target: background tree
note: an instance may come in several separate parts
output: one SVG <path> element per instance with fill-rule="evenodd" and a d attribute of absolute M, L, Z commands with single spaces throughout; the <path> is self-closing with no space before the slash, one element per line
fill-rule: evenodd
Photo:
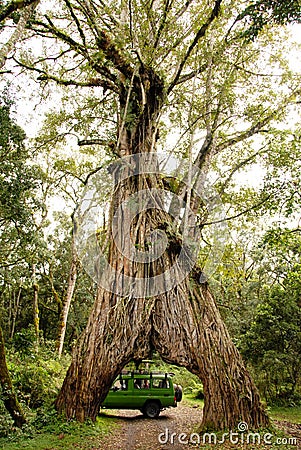
<path fill-rule="evenodd" d="M 45 164 L 44 171 L 44 193 L 47 197 L 50 210 L 54 196 L 64 207 L 64 212 L 52 212 L 55 229 L 53 235 L 49 237 L 48 246 L 53 246 L 53 251 L 48 253 L 47 260 L 49 268 L 44 264 L 44 273 L 43 278 L 46 285 L 50 283 L 53 296 L 57 304 L 59 319 L 57 329 L 56 346 L 59 356 L 62 354 L 66 331 L 69 312 L 74 293 L 78 276 L 79 276 L 78 286 L 82 291 L 80 298 L 84 312 L 83 304 L 89 305 L 93 282 L 87 279 L 80 267 L 75 247 L 73 228 L 73 216 L 83 190 L 91 175 L 99 170 L 99 155 L 95 156 L 96 150 L 85 145 L 84 150 L 75 156 L 74 147 L 78 145 L 77 132 L 86 133 L 87 124 L 90 119 L 85 117 L 88 102 L 90 114 L 93 107 L 93 100 L 88 98 L 83 104 L 79 105 L 78 98 L 74 98 L 70 114 L 62 105 L 58 111 L 51 111 L 47 113 L 43 126 L 34 142 L 34 146 L 40 153 Z M 62 99 L 63 106 L 67 102 L 71 108 L 71 103 L 68 97 Z M 85 282 L 87 289 L 82 289 Z M 94 107 L 93 113 L 98 114 Z M 75 330 L 77 334 L 80 327 Z M 68 281 L 63 281 L 65 276 Z M 81 320 L 76 321 L 81 325 Z M 97 106 L 94 98 L 94 106 Z M 86 295 L 87 299 L 82 298 Z"/>
<path fill-rule="evenodd" d="M 300 287 L 300 197 L 297 187 L 297 178 L 300 171 L 300 138 L 299 125 L 293 116 L 289 123 L 274 131 L 274 136 L 264 148 L 264 156 L 260 158 L 261 149 L 254 156 L 255 167 L 261 172 L 261 185 L 256 188 L 248 181 L 244 189 L 237 189 L 237 184 L 228 182 L 223 194 L 225 203 L 230 203 L 232 207 L 232 215 L 237 218 L 231 221 L 231 227 L 234 231 L 232 242 L 228 244 L 221 266 L 213 284 L 215 294 L 231 333 L 255 377 L 258 387 L 269 404 L 278 403 L 298 403 L 300 398 L 300 379 L 298 375 L 300 355 L 299 343 Z M 257 196 L 257 208 L 249 209 L 249 198 L 251 194 L 253 203 Z M 219 179 L 221 189 L 225 184 Z M 240 211 L 249 211 L 241 216 Z M 226 173 L 224 179 L 229 180 Z M 243 183 L 243 175 L 239 183 Z M 242 171 L 244 166 L 239 165 Z M 266 199 L 262 204 L 261 199 Z"/>
<path fill-rule="evenodd" d="M 299 294 L 300 286 L 300 236 L 298 231 L 284 228 L 279 228 L 268 231 L 259 247 L 261 257 L 260 272 L 266 272 L 266 283 L 262 287 L 262 294 L 249 326 L 243 328 L 240 340 L 240 346 L 247 360 L 251 362 L 256 374 L 258 384 L 269 402 L 281 401 L 292 402 L 298 399 L 300 388 L 300 357 L 301 353 L 300 344 L 300 298 Z"/>
<path fill-rule="evenodd" d="M 278 401 L 292 402 L 299 398 L 296 391 L 300 386 L 300 357 L 301 353 L 300 346 L 300 308 L 291 294 L 290 289 L 283 289 L 278 286 L 270 288 L 266 298 L 262 298 L 260 303 L 255 311 L 254 320 L 244 337 L 241 337 L 240 347 L 245 358 L 252 363 L 252 367 L 254 367 L 258 385 L 268 402 L 271 403 Z"/>
<path fill-rule="evenodd" d="M 32 209 L 35 205 L 33 191 L 36 185 L 35 173 L 33 169 L 26 166 L 27 152 L 24 145 L 25 134 L 12 118 L 10 113 L 11 103 L 8 98 L 2 97 L 0 105 L 0 158 L 1 162 L 0 177 L 0 232 L 1 254 L 0 266 L 2 274 L 4 269 L 2 296 L 6 286 L 5 268 L 10 268 L 19 263 L 20 253 L 25 250 L 26 246 L 31 244 L 32 234 Z M 21 427 L 25 422 L 24 414 L 14 392 L 9 372 L 7 366 L 4 340 L 1 322 L 0 327 L 0 370 L 1 394 L 4 404 L 17 426 Z M 15 307 L 17 312 L 21 291 L 17 296 Z M 15 321 L 15 316 L 12 321 L 11 334 L 14 330 Z"/>
<path fill-rule="evenodd" d="M 224 263 L 215 278 L 213 285 L 217 301 L 233 338 L 236 343 L 256 380 L 257 386 L 269 405 L 276 404 L 298 404 L 300 400 L 300 316 L 300 231 L 283 227 L 279 227 L 268 230 L 263 237 L 259 237 L 259 242 L 247 240 L 247 247 L 242 247 L 243 240 L 239 240 L 240 244 L 236 246 L 230 244 L 224 255 Z M 244 235 L 247 229 L 244 224 Z"/>
<path fill-rule="evenodd" d="M 37 408 L 57 393 L 57 386 L 63 370 L 64 358 L 59 365 L 49 349 L 53 348 L 59 324 L 59 318 L 62 307 L 60 303 L 68 290 L 68 274 L 70 269 L 71 239 L 71 221 L 70 216 L 53 212 L 52 205 L 58 195 L 69 199 L 78 189 L 72 183 L 77 178 L 72 173 L 72 164 L 61 154 L 59 159 L 52 145 L 52 159 L 43 138 L 49 142 L 51 128 L 47 122 L 48 135 L 44 137 L 42 129 L 39 135 L 39 140 L 29 148 L 29 144 L 25 145 L 25 133 L 16 122 L 13 102 L 6 97 L 1 98 L 0 121 L 0 156 L 1 160 L 0 179 L 0 217 L 1 221 L 0 236 L 1 247 L 0 262 L 0 271 L 1 359 L 1 398 L 17 426 L 22 426 L 26 419 L 14 392 L 18 392 L 18 398 L 30 408 Z M 91 280 L 79 273 L 78 281 L 66 336 L 66 348 L 69 349 L 82 330 L 92 303 L 94 292 Z M 32 277 L 33 263 L 35 267 L 35 283 L 38 288 L 38 326 L 35 331 L 35 320 L 33 311 L 34 297 L 34 287 Z M 80 169 L 74 163 L 73 170 L 80 177 Z M 92 167 L 88 163 L 87 172 Z M 71 212 L 75 201 L 73 197 Z M 52 216 L 56 223 L 50 222 Z M 4 335 L 7 345 L 5 350 Z M 36 344 L 38 339 L 39 349 Z"/>

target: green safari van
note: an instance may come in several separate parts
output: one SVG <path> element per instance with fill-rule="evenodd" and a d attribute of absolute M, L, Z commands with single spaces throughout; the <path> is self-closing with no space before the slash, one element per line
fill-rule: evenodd
<path fill-rule="evenodd" d="M 115 381 L 108 394 L 100 407 L 110 409 L 137 409 L 141 411 L 145 417 L 152 418 L 157 418 L 162 410 L 171 407 L 176 407 L 178 402 L 182 400 L 182 390 L 181 386 L 173 383 L 172 374 L 168 373 L 140 371 L 126 372 L 121 373 Z"/>

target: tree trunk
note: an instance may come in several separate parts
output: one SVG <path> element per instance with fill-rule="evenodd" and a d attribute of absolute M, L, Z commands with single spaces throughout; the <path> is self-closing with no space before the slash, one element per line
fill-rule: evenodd
<path fill-rule="evenodd" d="M 176 265 L 183 249 L 187 266 L 191 260 L 190 250 L 185 246 L 183 236 L 175 226 L 175 221 L 164 209 L 164 200 L 160 195 L 164 190 L 162 177 L 154 173 L 142 174 L 123 178 L 118 171 L 118 167 L 112 170 L 116 181 L 113 191 L 110 225 L 114 225 L 119 211 L 121 234 L 131 238 L 119 241 L 118 231 L 110 226 L 107 238 L 110 243 L 108 261 L 115 274 L 106 289 L 99 288 L 96 300 L 85 331 L 73 353 L 73 359 L 56 402 L 58 411 L 82 421 L 88 418 L 95 420 L 101 403 L 106 396 L 112 382 L 120 371 L 130 360 L 149 357 L 155 347 L 164 360 L 183 366 L 200 377 L 204 386 L 205 400 L 203 427 L 211 426 L 218 429 L 235 427 L 242 419 L 250 426 L 256 428 L 268 425 L 268 418 L 260 403 L 258 392 L 229 336 L 207 285 L 200 283 L 197 273 L 181 278 L 181 265 Z M 120 124 L 117 147 L 121 156 L 142 153 L 146 154 L 153 151 L 156 138 L 156 124 L 163 94 L 158 79 L 151 73 L 140 73 L 139 83 L 134 80 L 132 88 L 135 95 L 121 97 L 121 110 L 126 112 L 126 108 L 130 105 L 131 119 Z M 148 245 L 161 240 L 157 230 L 164 231 L 168 239 L 167 246 L 156 260 L 146 256 L 143 262 L 139 261 L 140 251 L 147 255 Z M 133 213 L 133 194 L 145 192 L 149 195 L 135 199 L 139 212 Z M 139 98 L 140 81 L 144 86 L 143 99 Z M 135 110 L 144 112 L 133 121 Z M 125 205 L 132 200 L 129 216 Z M 137 99 L 141 102 L 135 107 Z M 151 163 L 156 166 L 155 158 Z"/>
<path fill-rule="evenodd" d="M 56 344 L 56 350 L 57 348 L 59 359 L 62 354 L 65 337 L 68 316 L 71 303 L 76 283 L 77 277 L 77 270 L 78 262 L 75 248 L 74 239 L 73 237 L 72 242 L 72 256 L 69 275 L 68 280 L 66 295 L 65 297 L 60 315 L 59 322 L 58 332 Z"/>
<path fill-rule="evenodd" d="M 38 296 L 39 288 L 36 277 L 36 267 L 34 263 L 32 266 L 32 271 L 33 291 L 34 296 L 33 299 L 33 315 L 34 327 L 36 338 L 36 348 L 38 348 L 39 344 L 39 311 Z"/>
<path fill-rule="evenodd" d="M 199 376 L 204 386 L 205 404 L 202 427 L 212 427 L 216 429 L 233 428 L 243 419 L 251 429 L 268 425 L 269 421 L 261 405 L 258 392 L 247 371 L 238 352 L 230 338 L 207 285 L 200 284 L 195 275 L 194 279 L 187 279 L 166 293 L 150 298 L 119 297 L 100 288 L 85 333 L 74 351 L 73 360 L 56 403 L 57 409 L 69 418 L 74 417 L 81 421 L 90 418 L 95 421 L 101 404 L 107 393 L 112 382 L 119 372 L 130 360 L 149 357 L 155 347 L 165 360 L 184 367 Z M 110 261 L 120 273 L 136 274 L 138 278 L 146 277 L 150 272 L 155 274 L 163 271 L 170 267 L 178 256 L 172 249 L 156 262 L 141 265 L 117 256 L 117 250 L 112 241 L 110 252 Z M 167 218 L 156 211 L 150 210 L 138 216 L 131 229 L 134 242 L 141 247 L 146 243 L 138 240 L 140 235 L 143 239 L 149 235 L 150 229 L 157 229 L 159 224 L 166 223 Z M 134 230 L 140 221 L 139 233 L 135 235 Z"/>
<path fill-rule="evenodd" d="M 153 298 L 142 298 L 138 299 L 130 294 L 125 297 L 121 297 L 100 287 L 98 291 L 96 300 L 85 331 L 73 353 L 73 359 L 56 402 L 57 409 L 69 418 L 75 417 L 78 421 L 83 421 L 88 418 L 95 420 L 102 401 L 105 397 L 114 379 L 125 365 L 133 359 L 140 359 L 150 356 L 150 347 L 152 323 L 151 317 L 155 302 Z M 119 253 L 115 240 L 110 236 L 109 260 L 112 267 L 126 276 L 134 275 L 142 279 L 146 277 L 146 265 L 131 261 Z M 145 245 L 144 239 L 156 219 L 154 214 L 152 210 L 137 216 L 131 224 L 133 240 L 140 249 Z M 136 179 L 124 180 L 115 192 L 113 200 L 114 209 L 130 196 L 137 188 L 137 184 L 141 186 L 151 181 L 137 176 Z M 117 276 L 112 282 L 120 287 L 120 280 Z M 153 184 L 158 183 L 154 177 Z M 138 222 L 141 226 L 137 227 Z"/>
<path fill-rule="evenodd" d="M 67 418 L 75 418 L 81 422 L 88 418 L 95 420 L 100 408 L 101 403 L 105 397 L 114 379 L 126 364 L 134 358 L 143 358 L 149 356 L 149 337 L 151 329 L 150 311 L 145 308 L 145 300 L 141 300 L 116 298 L 115 306 L 111 306 L 113 298 L 111 294 L 100 288 L 85 331 L 79 343 L 74 349 L 72 362 L 55 405 L 59 412 L 64 412 Z"/>
<path fill-rule="evenodd" d="M 12 382 L 10 376 L 7 366 L 6 360 L 6 356 L 4 339 L 2 329 L 0 325 L 0 380 L 2 391 L 2 397 L 5 407 L 11 416 L 14 421 L 14 423 L 17 427 L 21 427 L 26 421 L 24 414 L 20 405 L 13 390 Z"/>
<path fill-rule="evenodd" d="M 12 312 L 12 321 L 11 325 L 10 338 L 13 339 L 15 331 L 16 322 L 19 311 L 19 306 L 21 295 L 22 289 L 22 285 L 20 285 L 17 295 L 17 297 L 14 292 L 14 304 Z"/>
<path fill-rule="evenodd" d="M 194 279 L 190 279 L 190 283 L 179 286 L 172 292 L 157 301 L 153 316 L 153 330 L 152 337 L 154 345 L 164 360 L 185 367 L 191 372 L 199 376 L 203 384 L 205 401 L 203 413 L 202 429 L 212 428 L 217 429 L 233 429 L 242 421 L 247 422 L 249 429 L 264 427 L 269 424 L 269 420 L 260 401 L 259 393 L 243 363 L 241 356 L 234 345 L 222 320 L 214 300 L 206 283 L 199 284 L 200 272 L 194 272 Z"/>
<path fill-rule="evenodd" d="M 7 58 L 12 51 L 16 45 L 21 39 L 26 30 L 26 25 L 28 21 L 32 15 L 35 9 L 39 2 L 40 1 L 34 1 L 33 4 L 26 7 L 21 11 L 19 20 L 15 30 L 6 43 L 1 46 L 0 51 L 0 69 L 2 69 L 5 64 Z"/>

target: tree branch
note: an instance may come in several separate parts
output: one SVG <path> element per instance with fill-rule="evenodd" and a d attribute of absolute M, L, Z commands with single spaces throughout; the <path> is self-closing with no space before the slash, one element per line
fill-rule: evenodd
<path fill-rule="evenodd" d="M 55 81 L 57 84 L 67 86 L 92 87 L 102 87 L 107 90 L 111 90 L 118 93 L 117 87 L 110 82 L 109 80 L 105 80 L 100 78 L 91 78 L 86 81 L 77 81 L 70 79 L 63 79 L 58 77 L 54 75 L 49 74 L 43 70 L 33 66 L 30 66 L 20 61 L 15 58 L 13 58 L 16 63 L 22 67 L 29 70 L 34 71 L 40 74 L 37 79 L 40 81 Z"/>
<path fill-rule="evenodd" d="M 269 195 L 259 202 L 251 207 L 233 216 L 228 217 L 218 220 L 215 221 L 202 223 L 202 227 L 206 226 L 220 223 L 238 218 L 254 210 L 255 210 L 265 203 L 271 198 L 272 194 L 269 194 Z"/>
<path fill-rule="evenodd" d="M 159 26 L 156 37 L 153 48 L 156 49 L 160 41 L 160 38 L 165 26 L 167 18 L 167 16 L 170 10 L 172 5 L 172 1 L 168 0 L 165 0 L 165 4 L 163 14 L 161 18 Z"/>
<path fill-rule="evenodd" d="M 10 17 L 12 13 L 16 11 L 27 7 L 28 6 L 32 5 L 34 3 L 38 1 L 36 0 L 15 0 L 17 1 L 12 1 L 5 6 L 1 8 L 0 9 L 0 22 L 1 22 Z"/>
<path fill-rule="evenodd" d="M 127 79 L 131 79 L 133 74 L 133 70 L 130 64 L 126 61 L 118 50 L 115 46 L 111 41 L 108 35 L 105 31 L 101 30 L 100 29 L 99 34 L 97 41 L 97 44 L 100 50 L 102 50 L 107 58 L 107 59 L 111 61 L 116 69 L 124 75 Z"/>
<path fill-rule="evenodd" d="M 97 173 L 98 171 L 102 170 L 104 166 L 102 166 L 104 165 L 100 166 L 96 168 L 90 172 L 89 173 L 86 177 L 84 181 L 82 181 L 84 185 L 87 185 L 88 181 L 89 181 L 90 177 Z"/>
<path fill-rule="evenodd" d="M 190 5 L 195 0 L 187 0 L 184 6 L 177 12 L 175 14 L 168 24 L 169 25 L 169 29 L 172 29 L 177 26 L 176 23 L 179 18 L 186 12 Z M 186 38 L 190 35 L 191 28 L 190 27 L 182 37 L 177 39 L 176 41 L 168 50 L 157 63 L 157 64 L 159 68 L 161 64 L 171 52 L 173 50 L 179 46 L 183 41 Z"/>
<path fill-rule="evenodd" d="M 78 146 L 95 145 L 107 145 L 109 141 L 97 138 L 96 138 L 94 139 L 90 139 L 78 140 Z"/>
<path fill-rule="evenodd" d="M 106 5 L 101 5 L 103 6 L 101 15 L 99 13 L 99 5 L 95 6 L 92 0 L 86 1 L 88 0 L 74 0 L 78 6 L 73 8 L 81 12 L 84 16 L 86 24 L 89 26 L 96 40 L 99 33 L 98 21 L 102 21 L 100 22 L 111 31 L 111 26 L 105 19 L 105 15 L 109 15 L 103 11 L 107 8 Z M 110 19 L 114 25 L 118 25 L 114 20 L 114 19 L 109 16 Z M 98 13 L 98 20 L 96 20 L 96 16 Z"/>
<path fill-rule="evenodd" d="M 180 10 L 175 14 L 174 21 L 171 22 L 173 23 L 179 19 L 187 10 L 189 7 L 191 3 L 193 3 L 194 0 L 187 0 L 184 6 L 182 6 Z"/>
<path fill-rule="evenodd" d="M 118 90 L 118 80 L 116 76 L 112 73 L 110 71 L 107 67 L 101 65 L 96 61 L 91 60 L 90 63 L 92 68 L 101 75 L 102 75 L 108 80 L 113 83 L 112 86 L 115 85 L 115 92 L 119 91 Z"/>
<path fill-rule="evenodd" d="M 69 45 L 70 49 L 83 56 L 89 63 L 92 68 L 104 77 L 117 85 L 117 79 L 115 75 L 111 73 L 109 69 L 103 65 L 99 64 L 99 62 L 89 55 L 87 48 L 85 45 L 85 38 L 82 28 L 80 33 L 83 41 L 83 44 L 78 43 L 71 37 L 55 26 L 52 21 L 48 16 L 45 16 L 48 22 L 48 24 L 42 21 L 36 20 L 32 21 L 32 24 L 42 28 L 32 27 L 32 30 L 44 36 L 51 37 L 48 35 L 52 35 L 56 38 L 60 39 L 65 43 Z M 118 88 L 113 86 L 111 83 L 103 81 L 103 84 L 107 83 L 106 84 L 105 88 L 113 90 L 118 93 Z M 98 40 L 99 29 L 96 34 L 95 39 Z M 77 18 L 78 26 L 80 26 Z M 75 17 L 74 10 L 73 12 Z M 90 27 L 92 26 L 90 23 Z"/>
<path fill-rule="evenodd" d="M 301 228 L 297 228 L 288 232 L 291 234 L 292 233 L 301 232 Z"/>
<path fill-rule="evenodd" d="M 40 27 L 42 27 L 42 30 L 32 28 L 34 32 L 35 31 L 39 31 L 47 34 L 48 33 L 53 35 L 69 45 L 76 53 L 80 53 L 86 57 L 88 57 L 87 48 L 83 45 L 77 42 L 63 31 L 58 29 L 53 23 L 51 19 L 46 15 L 45 16 L 45 17 L 48 22 L 48 24 L 42 21 L 38 20 L 32 20 L 31 23 Z"/>
<path fill-rule="evenodd" d="M 220 6 L 223 0 L 216 0 L 215 5 L 209 18 L 206 23 L 203 24 L 196 34 L 194 40 L 190 45 L 185 55 L 180 64 L 177 72 L 173 80 L 167 90 L 168 95 L 177 84 L 182 72 L 185 65 L 187 61 L 194 49 L 197 45 L 201 38 L 205 36 L 207 30 L 216 17 L 218 17 Z"/>
<path fill-rule="evenodd" d="M 289 103 L 291 103 L 296 96 L 301 94 L 301 89 L 297 89 L 291 94 L 282 101 L 280 106 L 273 111 L 264 118 L 253 125 L 247 130 L 224 142 L 220 144 L 216 147 L 215 153 L 217 153 L 248 138 L 261 131 L 263 131 L 263 128 L 269 123 L 280 113 L 286 108 Z"/>
<path fill-rule="evenodd" d="M 86 47 L 86 40 L 85 35 L 82 29 L 79 21 L 78 18 L 75 13 L 69 0 L 64 0 L 65 3 L 70 12 L 71 16 L 74 20 L 76 24 L 77 28 L 82 40 L 84 46 Z"/>
<path fill-rule="evenodd" d="M 107 32 L 99 28 L 97 24 L 97 19 L 95 16 L 95 11 L 92 11 L 86 3 L 87 2 L 77 2 L 80 6 L 81 11 L 85 16 L 90 27 L 94 31 L 96 39 L 96 43 L 98 47 L 105 55 L 108 60 L 112 62 L 116 70 L 120 72 L 127 78 L 131 78 L 133 71 L 131 66 L 122 55 L 116 47 L 109 36 Z M 114 24 L 117 25 L 117 21 L 110 17 Z M 92 6 L 94 7 L 93 3 L 91 2 Z"/>
<path fill-rule="evenodd" d="M 206 136 L 204 140 L 201 148 L 194 162 L 194 163 L 197 167 L 201 168 L 205 159 L 207 154 L 209 153 L 213 140 L 213 134 L 211 130 L 208 130 Z"/>
<path fill-rule="evenodd" d="M 190 72 L 191 73 L 184 74 L 180 77 L 179 78 L 176 84 L 178 85 L 186 82 L 194 78 L 195 77 L 207 68 L 207 64 L 205 65 L 204 65 L 200 68 Z"/>
<path fill-rule="evenodd" d="M 13 33 L 10 37 L 8 41 L 1 47 L 0 52 L 0 70 L 4 66 L 8 56 L 15 47 L 16 43 L 20 40 L 25 29 L 26 25 L 37 5 L 39 1 L 34 1 L 36 2 L 31 2 L 31 6 L 26 6 L 22 12 L 21 11 L 21 16 L 15 29 Z"/>
<path fill-rule="evenodd" d="M 101 5 L 106 16 L 108 16 L 109 20 L 111 21 L 113 25 L 117 26 L 119 25 L 117 20 L 108 12 L 108 4 L 105 2 L 101 0 L 98 0 L 99 2 L 100 3 L 98 4 L 94 4 L 93 0 L 90 0 L 90 3 L 96 15 L 97 14 L 99 13 L 99 4 L 100 4 Z M 102 13 L 100 17 L 100 18 L 103 23 L 110 29 L 111 28 L 109 24 L 104 20 L 103 15 Z M 76 3 L 83 3 L 83 0 L 77 1 L 79 0 L 75 0 L 78 2 Z M 87 2 L 85 0 L 86 7 L 88 8 Z"/>
<path fill-rule="evenodd" d="M 69 48 L 69 49 L 63 51 L 59 51 L 61 52 L 55 55 L 54 53 L 52 56 L 47 56 L 37 59 L 33 64 L 35 65 L 40 63 L 45 62 L 49 60 L 54 61 L 56 61 L 61 57 L 68 53 L 73 51 L 73 50 Z"/>
<path fill-rule="evenodd" d="M 256 158 L 257 156 L 261 154 L 263 150 L 266 146 L 265 146 L 262 148 L 257 152 L 253 154 L 249 157 L 245 159 L 236 165 L 231 171 L 227 178 L 224 182 L 221 189 L 220 194 L 224 193 L 226 188 L 229 184 L 235 173 L 241 169 Z"/>
<path fill-rule="evenodd" d="M 93 30 L 97 46 L 104 54 L 107 59 L 113 63 L 115 69 L 122 73 L 127 78 L 131 78 L 133 71 L 131 66 L 122 55 L 111 40 L 107 32 L 98 28 L 95 18 L 92 12 L 85 8 L 81 8 L 82 11 L 86 18 L 91 30 Z M 76 53 L 79 53 L 86 57 L 92 67 L 99 72 L 105 73 L 105 76 L 109 77 L 111 81 L 113 76 L 109 70 L 103 66 L 92 60 L 85 45 L 78 42 L 61 30 L 56 27 L 51 18 L 46 15 L 45 16 L 48 23 L 33 19 L 32 24 L 42 28 L 40 29 L 32 29 L 35 31 L 39 31 L 47 34 L 51 34 L 68 44 Z M 80 28 L 79 32 L 84 43 L 85 41 L 85 37 L 82 29 Z M 74 19 L 75 14 L 72 9 L 72 18 Z M 80 27 L 78 19 L 77 20 L 77 27 Z M 68 0 L 63 0 L 69 3 Z"/>

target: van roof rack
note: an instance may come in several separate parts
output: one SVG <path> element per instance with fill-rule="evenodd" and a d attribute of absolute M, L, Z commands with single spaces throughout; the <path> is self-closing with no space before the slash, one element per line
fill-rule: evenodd
<path fill-rule="evenodd" d="M 146 375 L 150 375 L 151 377 L 154 375 L 159 375 L 167 377 L 168 376 L 172 377 L 176 375 L 172 372 L 156 371 L 145 370 L 139 369 L 141 370 L 122 370 L 120 374 L 121 375 L 131 375 L 132 377 L 136 375 L 142 375 L 140 376 Z"/>

